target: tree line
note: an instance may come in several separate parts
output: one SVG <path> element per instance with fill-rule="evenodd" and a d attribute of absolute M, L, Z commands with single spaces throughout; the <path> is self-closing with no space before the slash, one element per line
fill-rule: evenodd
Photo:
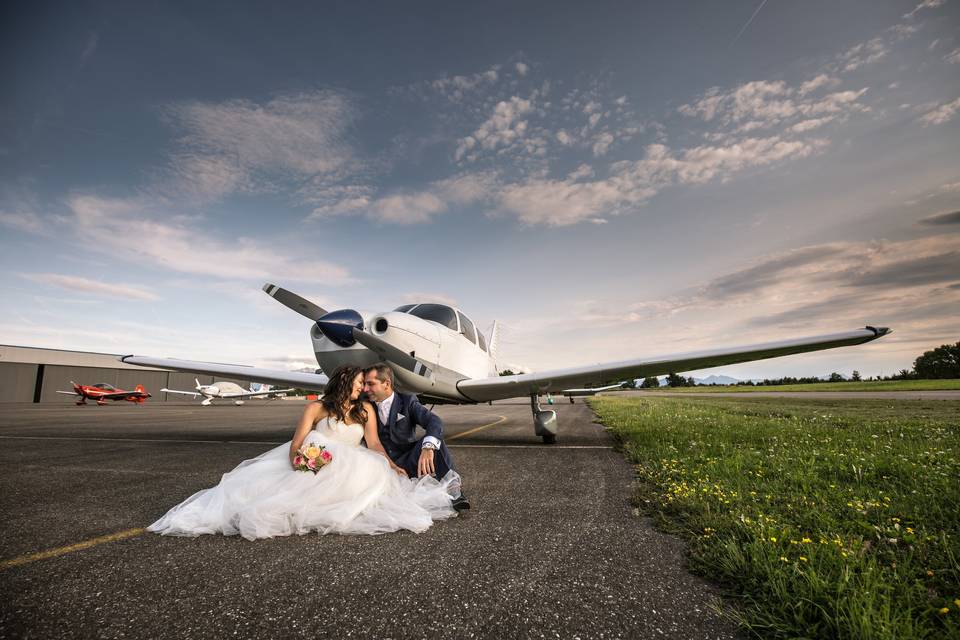
<path fill-rule="evenodd" d="M 960 340 L 955 344 L 946 344 L 925 352 L 916 358 L 912 370 L 902 369 L 897 373 L 890 376 L 877 376 L 866 378 L 868 380 L 954 379 L 960 379 Z M 849 380 L 837 372 L 832 372 L 825 380 L 815 376 L 797 377 L 787 376 L 775 379 L 767 379 L 757 382 L 750 380 L 737 382 L 735 386 L 772 386 L 798 384 L 813 384 L 825 382 L 840 382 Z M 694 378 L 671 373 L 666 378 L 668 387 L 687 387 L 696 385 Z M 657 388 L 661 386 L 658 377 L 648 377 L 643 379 L 640 388 Z M 849 381 L 859 381 L 864 380 L 859 371 L 853 370 Z"/>

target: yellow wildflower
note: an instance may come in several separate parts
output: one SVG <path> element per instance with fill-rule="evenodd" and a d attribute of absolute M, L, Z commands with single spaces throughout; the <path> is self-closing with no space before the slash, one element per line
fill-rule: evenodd
<path fill-rule="evenodd" d="M 813 541 L 809 538 L 805 537 L 800 541 L 804 544 L 808 544 L 812 542 Z"/>
<path fill-rule="evenodd" d="M 772 536 L 769 538 L 770 542 L 775 543 L 777 542 L 777 538 L 773 536 Z"/>
<path fill-rule="evenodd" d="M 944 615 L 948 614 L 950 610 L 949 609 L 948 607 L 944 607 L 938 610 L 940 615 Z"/>
<path fill-rule="evenodd" d="M 799 560 L 803 562 L 807 562 L 808 560 L 807 558 L 803 556 L 799 556 Z"/>

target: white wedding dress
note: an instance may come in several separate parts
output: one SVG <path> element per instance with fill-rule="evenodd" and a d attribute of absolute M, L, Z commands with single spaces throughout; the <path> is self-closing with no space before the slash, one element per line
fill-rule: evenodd
<path fill-rule="evenodd" d="M 347 424 L 332 418 L 322 418 L 304 441 L 323 445 L 332 453 L 333 460 L 316 473 L 293 470 L 290 463 L 288 442 L 242 463 L 224 475 L 217 486 L 200 491 L 171 509 L 161 518 L 148 527 L 149 531 L 165 535 L 194 536 L 213 533 L 238 534 L 250 540 L 311 532 L 347 534 L 378 534 L 405 529 L 419 533 L 429 528 L 434 521 L 456 516 L 451 503 L 460 493 L 460 477 L 452 470 L 440 481 L 429 475 L 415 480 L 402 477 L 392 470 L 384 456 L 362 447 L 363 427 L 358 424 Z"/>

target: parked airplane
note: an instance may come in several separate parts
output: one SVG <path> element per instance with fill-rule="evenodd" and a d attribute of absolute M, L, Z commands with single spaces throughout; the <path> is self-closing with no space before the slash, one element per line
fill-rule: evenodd
<path fill-rule="evenodd" d="M 237 406 L 244 404 L 243 398 L 265 397 L 288 392 L 294 389 L 261 390 L 257 391 L 244 389 L 235 383 L 226 381 L 216 382 L 210 385 L 201 385 L 198 379 L 195 379 L 196 391 L 182 391 L 163 388 L 162 392 L 176 394 L 189 395 L 195 398 L 203 396 L 202 406 L 208 406 L 212 404 L 213 399 L 232 399 Z"/>
<path fill-rule="evenodd" d="M 539 395 L 591 384 L 601 384 L 612 379 L 641 378 L 866 343 L 890 333 L 889 328 L 868 327 L 852 331 L 729 348 L 693 352 L 521 374 L 499 376 L 495 362 L 498 330 L 495 322 L 489 344 L 466 315 L 449 305 L 432 303 L 406 304 L 392 311 L 363 315 L 352 309 L 328 311 L 294 293 L 269 283 L 262 289 L 279 302 L 311 320 L 310 336 L 320 369 L 328 373 L 343 364 L 365 367 L 385 360 L 394 371 L 398 389 L 419 395 L 424 402 L 469 404 L 518 397 L 530 397 L 535 433 L 547 444 L 555 442 L 557 431 L 557 412 L 540 408 Z M 119 358 L 125 363 L 180 371 L 227 376 L 273 384 L 286 384 L 306 389 L 322 390 L 327 381 L 326 375 L 144 356 L 130 355 Z"/>
<path fill-rule="evenodd" d="M 151 396 L 142 385 L 138 384 L 134 391 L 126 391 L 118 389 L 107 383 L 99 383 L 89 386 L 81 385 L 72 381 L 74 391 L 56 391 L 60 394 L 73 395 L 78 397 L 77 406 L 86 405 L 86 399 L 95 400 L 99 406 L 105 405 L 107 400 L 124 400 L 141 404 Z"/>

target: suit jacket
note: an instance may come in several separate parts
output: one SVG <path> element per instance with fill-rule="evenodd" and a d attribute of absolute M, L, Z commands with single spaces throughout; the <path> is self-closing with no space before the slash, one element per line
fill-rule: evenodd
<path fill-rule="evenodd" d="M 424 427 L 426 434 L 442 440 L 443 434 L 443 424 L 441 419 L 422 405 L 415 395 L 396 392 L 386 425 L 380 420 L 379 411 L 377 413 L 378 435 L 384 447 L 388 452 L 401 452 L 410 448 L 422 438 L 417 436 L 416 426 Z"/>

